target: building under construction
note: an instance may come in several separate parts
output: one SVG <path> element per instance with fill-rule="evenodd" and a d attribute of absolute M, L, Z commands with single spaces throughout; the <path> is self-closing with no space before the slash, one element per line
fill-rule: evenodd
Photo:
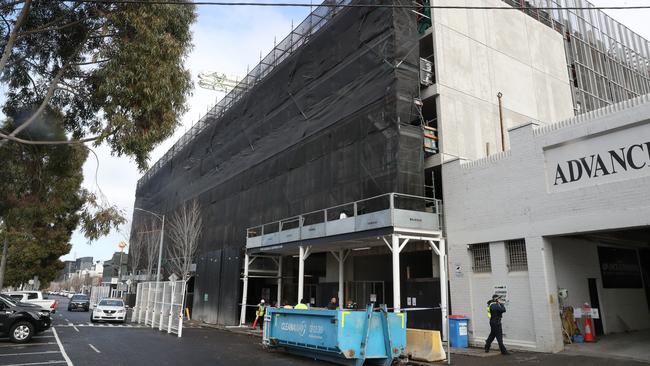
<path fill-rule="evenodd" d="M 138 182 L 135 207 L 167 214 L 187 200 L 197 199 L 201 205 L 204 225 L 195 276 L 193 317 L 209 323 L 236 325 L 251 319 L 246 305 L 260 301 L 294 303 L 303 297 L 315 306 L 324 306 L 331 297 L 359 304 L 384 303 L 396 310 L 418 309 L 408 313 L 408 327 L 427 329 L 444 329 L 447 300 L 446 235 L 443 214 L 443 164 L 454 159 L 474 160 L 493 156 L 509 149 L 509 129 L 531 122 L 544 125 L 650 92 L 649 43 L 598 10 L 561 10 L 557 7 L 591 7 L 585 0 L 481 1 L 482 5 L 507 9 L 453 9 L 438 7 L 447 1 L 426 1 L 419 7 L 346 7 L 350 4 L 414 4 L 406 1 L 371 1 L 330 0 L 318 7 L 256 66 L 242 81 L 171 148 Z M 527 345 L 539 350 L 551 349 L 532 339 Z M 448 242 L 450 252 L 470 244 Z M 454 276 L 452 272 L 451 305 L 454 310 Z M 136 211 L 133 222 L 146 218 Z"/>

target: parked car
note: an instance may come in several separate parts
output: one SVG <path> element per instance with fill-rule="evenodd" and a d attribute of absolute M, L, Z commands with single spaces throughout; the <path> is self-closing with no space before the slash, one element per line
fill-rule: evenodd
<path fill-rule="evenodd" d="M 52 313 L 55 313 L 58 307 L 58 300 L 44 298 L 40 291 L 13 291 L 11 292 L 7 292 L 6 294 L 16 301 L 24 303 L 31 303 L 39 306 L 43 309 L 48 311 Z"/>
<path fill-rule="evenodd" d="M 51 325 L 51 316 L 49 311 L 41 309 L 39 305 L 34 304 L 17 302 L 7 295 L 0 295 L 0 333 L 7 335 L 13 343 L 28 343 L 34 335 L 40 332 L 47 330 Z"/>
<path fill-rule="evenodd" d="M 83 294 L 76 294 L 74 295 L 73 295 L 69 302 L 67 310 L 70 311 L 76 310 L 89 311 L 90 305 L 90 299 L 87 295 Z"/>
<path fill-rule="evenodd" d="M 90 317 L 91 322 L 94 322 L 102 320 L 105 321 L 118 321 L 124 323 L 126 319 L 126 307 L 122 299 L 108 298 L 100 300 L 93 310 Z"/>

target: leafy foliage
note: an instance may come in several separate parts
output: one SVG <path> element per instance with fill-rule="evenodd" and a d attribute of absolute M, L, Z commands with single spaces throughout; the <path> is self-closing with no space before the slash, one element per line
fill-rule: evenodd
<path fill-rule="evenodd" d="M 0 215 L 4 220 L 5 233 L 9 243 L 6 280 L 4 284 L 18 284 L 38 275 L 42 283 L 48 283 L 62 267 L 59 257 L 66 254 L 70 251 L 69 239 L 80 221 L 87 237 L 91 239 L 108 234 L 111 228 L 115 228 L 126 221 L 115 207 L 105 207 L 98 205 L 93 195 L 81 187 L 83 176 L 82 167 L 88 155 L 87 149 L 81 145 L 51 145 L 35 146 L 16 144 L 7 144 L 0 147 L 0 174 L 3 178 L 0 184 Z M 54 111 L 48 110 L 43 114 L 49 128 L 46 134 L 41 132 L 37 125 L 20 133 L 45 139 L 66 139 L 65 134 L 61 125 L 62 116 Z"/>
<path fill-rule="evenodd" d="M 0 80 L 4 94 L 3 112 L 8 119 L 1 129 L 1 133 L 35 141 L 59 141 L 91 139 L 97 144 L 106 143 L 114 154 L 132 156 L 141 170 L 146 169 L 148 156 L 155 146 L 172 134 L 181 115 L 186 111 L 185 102 L 191 91 L 191 78 L 183 63 L 191 47 L 190 25 L 195 19 L 194 7 L 157 4 L 94 2 L 73 2 L 42 0 L 11 0 L 0 4 Z M 46 146 L 20 145 L 0 139 L 0 217 L 7 229 L 1 233 L 10 239 L 6 284 L 17 284 L 37 274 L 45 284 L 62 265 L 57 258 L 69 252 L 71 232 L 79 225 L 87 239 L 94 240 L 125 222 L 120 211 L 103 203 L 97 196 L 81 188 L 83 164 L 89 153 L 83 145 L 58 145 Z"/>
<path fill-rule="evenodd" d="M 107 2 L 93 3 L 23 0 L 14 5 L 0 7 L 0 14 L 7 22 L 0 29 L 0 39 L 9 39 L 3 46 L 3 52 L 9 52 L 6 66 L 0 65 L 2 80 L 7 86 L 7 97 L 4 109 L 5 115 L 15 115 L 18 111 L 45 104 L 62 113 L 65 129 L 76 139 L 98 135 L 97 144 L 107 142 L 115 154 L 133 156 L 141 169 L 146 169 L 148 154 L 159 142 L 172 135 L 180 117 L 186 110 L 184 103 L 191 90 L 191 76 L 182 63 L 191 48 L 190 24 L 195 20 L 194 8 L 190 6 Z M 10 41 L 13 30 L 17 34 L 12 45 Z M 24 8 L 29 12 L 20 23 Z"/>

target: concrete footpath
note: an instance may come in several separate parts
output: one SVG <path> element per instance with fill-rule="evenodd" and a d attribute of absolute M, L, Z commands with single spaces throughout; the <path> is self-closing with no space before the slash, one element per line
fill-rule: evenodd
<path fill-rule="evenodd" d="M 452 365 L 543 365 L 595 366 L 597 365 L 618 366 L 648 366 L 650 363 L 635 360 L 623 359 L 616 355 L 609 356 L 603 353 L 597 353 L 592 355 L 586 354 L 578 354 L 567 352 L 555 354 L 542 353 L 519 351 L 512 351 L 512 354 L 508 356 L 502 356 L 496 349 L 486 354 L 482 349 L 476 348 L 469 348 L 467 349 L 452 349 L 451 362 Z M 258 329 L 243 328 L 237 327 L 223 327 L 206 324 L 194 325 L 212 329 L 218 332 L 227 332 L 250 336 L 251 342 L 259 342 L 255 339 L 262 336 L 262 331 Z M 444 362 L 429 363 L 415 362 L 401 363 L 415 366 L 424 365 L 443 365 L 448 363 Z M 276 357 L 280 352 L 273 352 L 268 354 L 270 358 Z M 325 365 L 329 363 L 321 363 Z"/>

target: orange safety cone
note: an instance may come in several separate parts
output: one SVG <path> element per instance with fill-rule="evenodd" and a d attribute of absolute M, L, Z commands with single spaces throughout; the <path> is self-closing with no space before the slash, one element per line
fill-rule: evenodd
<path fill-rule="evenodd" d="M 584 341 L 587 342 L 595 342 L 595 338 L 593 334 L 593 328 L 592 321 L 590 317 L 586 317 L 588 318 L 585 318 L 585 324 Z"/>
<path fill-rule="evenodd" d="M 253 323 L 252 328 L 255 329 L 256 329 L 257 324 L 258 320 L 258 318 L 257 315 Z"/>

